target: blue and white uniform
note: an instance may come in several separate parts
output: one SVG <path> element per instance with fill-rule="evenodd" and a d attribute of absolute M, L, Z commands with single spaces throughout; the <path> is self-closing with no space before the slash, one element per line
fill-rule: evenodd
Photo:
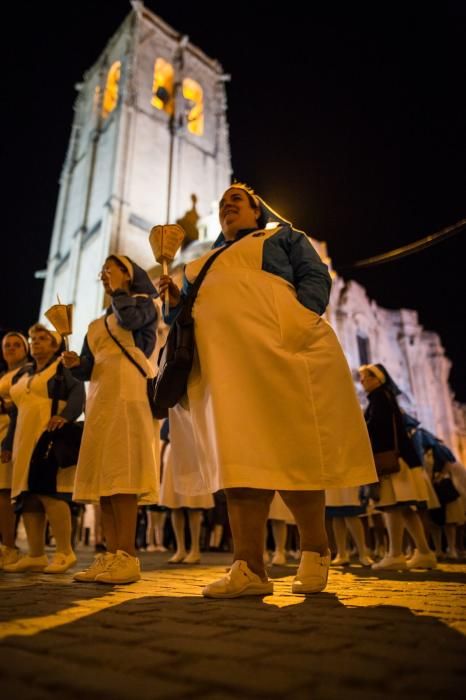
<path fill-rule="evenodd" d="M 105 317 L 112 333 L 150 377 L 155 375 L 152 357 L 155 348 L 157 312 L 153 298 L 156 292 L 145 272 L 133 262 L 134 278 L 147 284 L 132 284 L 130 294 L 118 289 L 113 295 L 111 306 L 106 315 L 90 323 L 81 356 L 81 365 L 71 371 L 77 378 L 90 381 L 86 407 L 86 417 L 73 496 L 74 500 L 89 503 L 98 503 L 100 498 L 117 494 L 136 494 L 141 504 L 152 504 L 158 502 L 159 429 L 158 422 L 154 421 L 148 402 L 146 380 L 109 335 L 105 326 Z"/>
<path fill-rule="evenodd" d="M 281 220 L 271 228 L 239 231 L 235 242 L 226 243 L 222 234 L 214 245 L 227 247 L 210 268 L 201 286 L 193 308 L 197 352 L 188 383 L 187 400 L 169 411 L 173 446 L 181 435 L 185 412 L 190 411 L 197 458 L 190 463 L 175 460 L 175 487 L 179 493 L 202 493 L 237 487 L 284 490 L 312 490 L 364 484 L 376 480 L 370 443 L 348 365 L 334 331 L 321 316 L 327 304 L 331 283 L 327 269 L 305 235 Z M 186 265 L 184 292 L 188 291 L 211 252 Z M 278 219 L 261 203 L 269 221 Z"/>
<path fill-rule="evenodd" d="M 59 359 L 54 358 L 41 370 L 36 372 L 33 365 L 28 365 L 15 374 L 10 390 L 10 395 L 14 405 L 10 415 L 11 420 L 7 435 L 3 442 L 3 449 L 12 450 L 13 469 L 11 487 L 11 497 L 16 500 L 23 494 L 29 492 L 29 474 L 31 458 L 38 440 L 46 429 L 50 419 Z M 80 416 L 84 408 L 85 398 L 84 385 L 73 378 L 69 370 L 63 369 L 63 382 L 58 403 L 57 414 L 69 421 L 74 421 Z M 47 495 L 58 497 L 64 494 L 69 501 L 72 491 L 76 468 L 72 466 L 65 469 L 58 469 L 56 480 L 56 490 L 53 494 L 48 489 L 41 492 Z"/>

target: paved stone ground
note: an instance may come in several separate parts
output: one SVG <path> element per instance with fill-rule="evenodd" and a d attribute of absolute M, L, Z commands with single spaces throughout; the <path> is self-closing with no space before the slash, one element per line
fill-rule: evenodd
<path fill-rule="evenodd" d="M 332 570 L 326 592 L 307 598 L 291 595 L 290 584 L 296 565 L 274 569 L 275 593 L 263 599 L 247 598 L 226 601 L 206 600 L 199 596 L 202 585 L 221 576 L 231 556 L 206 553 L 200 566 L 166 566 L 167 554 L 142 554 L 143 579 L 129 586 L 73 583 L 69 574 L 50 576 L 42 574 L 15 575 L 0 573 L 0 697 L 15 700 L 102 700 L 157 699 L 230 700 L 263 698 L 293 700 L 407 698 L 463 698 L 466 678 L 466 564 L 442 564 L 436 572 L 388 573 L 376 575 L 358 566 Z M 86 564 L 91 558 L 89 551 L 80 552 L 80 564 Z"/>

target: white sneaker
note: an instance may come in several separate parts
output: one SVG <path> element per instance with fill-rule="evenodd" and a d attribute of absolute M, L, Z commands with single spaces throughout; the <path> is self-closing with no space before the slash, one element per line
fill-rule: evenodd
<path fill-rule="evenodd" d="M 102 573 L 96 575 L 94 580 L 100 583 L 119 584 L 124 584 L 136 582 L 141 578 L 140 569 L 140 564 L 139 559 L 130 555 L 126 552 L 118 549 L 106 568 Z"/>
<path fill-rule="evenodd" d="M 273 566 L 282 566 L 286 565 L 287 562 L 285 554 L 282 552 L 275 552 L 272 557 L 271 564 Z"/>
<path fill-rule="evenodd" d="M 251 571 L 247 565 L 246 561 L 238 560 L 233 563 L 228 574 L 224 577 L 206 586 L 202 591 L 202 596 L 213 598 L 234 598 L 249 595 L 269 595 L 273 593 L 273 582 L 268 579 L 264 581 L 257 575 Z"/>
<path fill-rule="evenodd" d="M 317 593 L 323 591 L 327 585 L 331 554 L 329 549 L 327 555 L 323 556 L 315 552 L 303 551 L 300 564 L 298 568 L 297 574 L 292 583 L 292 592 L 299 594 Z"/>
<path fill-rule="evenodd" d="M 103 552 L 100 554 L 96 554 L 92 563 L 88 568 L 81 571 L 76 572 L 73 577 L 73 581 L 95 581 L 95 577 L 99 574 L 102 574 L 110 563 L 115 555 L 108 552 Z"/>
<path fill-rule="evenodd" d="M 361 565 L 365 567 L 368 567 L 374 565 L 374 561 L 371 557 L 368 551 L 366 553 L 359 557 L 358 560 Z"/>
<path fill-rule="evenodd" d="M 188 554 L 184 551 L 185 552 L 178 552 L 178 551 L 168 560 L 167 564 L 175 564 L 182 563 Z"/>
<path fill-rule="evenodd" d="M 76 556 L 74 552 L 67 554 L 58 552 L 53 555 L 51 562 L 43 571 L 48 574 L 56 574 L 65 572 L 76 564 L 77 560 Z"/>
<path fill-rule="evenodd" d="M 82 571 L 75 573 L 72 579 L 79 582 L 95 581 L 96 576 L 104 572 L 115 555 L 109 552 L 105 552 L 96 555 L 90 567 Z"/>
<path fill-rule="evenodd" d="M 291 558 L 297 561 L 300 561 L 301 557 L 301 553 L 300 550 L 289 550 L 289 552 L 288 553 Z"/>
<path fill-rule="evenodd" d="M 3 571 L 10 573 L 22 573 L 28 571 L 37 571 L 35 572 L 43 571 L 48 565 L 48 559 L 45 554 L 37 557 L 32 557 L 28 555 L 20 555 L 19 559 L 15 563 L 7 564 L 3 567 Z"/>
<path fill-rule="evenodd" d="M 350 559 L 348 555 L 347 554 L 343 556 L 338 554 L 337 554 L 333 560 L 331 560 L 331 565 L 334 566 L 346 566 L 350 564 Z"/>
<path fill-rule="evenodd" d="M 0 570 L 4 568 L 4 566 L 11 564 L 15 564 L 19 560 L 21 555 L 19 550 L 14 547 L 8 547 L 4 545 L 0 545 Z"/>
<path fill-rule="evenodd" d="M 433 569 L 437 568 L 437 559 L 434 552 L 430 552 L 425 554 L 420 553 L 417 549 L 414 554 L 408 561 L 407 564 L 407 569 Z"/>
<path fill-rule="evenodd" d="M 191 552 L 181 561 L 185 564 L 199 564 L 201 559 L 200 554 Z"/>
<path fill-rule="evenodd" d="M 394 556 L 387 554 L 378 562 L 372 564 L 371 568 L 374 570 L 406 570 L 408 566 L 406 558 L 404 555 Z"/>

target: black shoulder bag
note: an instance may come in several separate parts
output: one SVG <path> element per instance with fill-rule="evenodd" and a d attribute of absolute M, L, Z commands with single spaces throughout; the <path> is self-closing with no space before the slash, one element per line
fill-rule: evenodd
<path fill-rule="evenodd" d="M 39 438 L 31 456 L 28 478 L 28 489 L 34 493 L 56 493 L 56 480 L 58 469 L 68 468 L 77 464 L 82 437 L 84 424 L 82 421 L 68 421 L 62 427 L 52 431 L 44 431 Z M 51 409 L 51 417 L 57 414 L 59 398 L 64 379 L 63 374 L 63 366 L 60 362 L 54 380 L 54 385 Z"/>
<path fill-rule="evenodd" d="M 192 316 L 192 310 L 199 289 L 210 267 L 218 256 L 230 246 L 225 246 L 212 255 L 206 262 L 199 273 L 190 291 L 181 303 L 181 307 L 170 327 L 166 342 L 159 354 L 158 363 L 159 370 L 157 376 L 153 381 L 152 390 L 152 401 L 155 417 L 164 418 L 168 416 L 168 409 L 174 407 L 182 398 L 186 394 L 189 375 L 191 370 L 194 356 L 195 339 L 194 334 L 194 320 Z"/>

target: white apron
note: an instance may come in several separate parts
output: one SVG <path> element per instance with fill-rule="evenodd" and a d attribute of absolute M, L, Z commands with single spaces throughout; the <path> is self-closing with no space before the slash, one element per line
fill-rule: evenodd
<path fill-rule="evenodd" d="M 214 507 L 214 500 L 212 494 L 198 494 L 194 495 L 188 494 L 180 494 L 175 491 L 173 469 L 174 471 L 174 461 L 175 457 L 171 442 L 167 446 L 164 455 L 164 461 L 160 492 L 160 496 L 159 505 L 174 509 L 180 508 L 203 509 L 209 509 Z"/>
<path fill-rule="evenodd" d="M 276 492 L 271 503 L 269 511 L 268 519 L 284 521 L 288 524 L 295 524 L 295 519 L 288 507 L 283 500 L 280 494 Z"/>
<path fill-rule="evenodd" d="M 29 465 L 34 448 L 39 438 L 46 428 L 51 416 L 52 399 L 48 395 L 47 383 L 56 373 L 59 360 L 56 360 L 44 370 L 33 375 L 23 375 L 19 381 L 11 387 L 10 395 L 18 409 L 18 414 L 15 432 L 12 457 L 13 467 L 11 497 L 15 498 L 24 491 L 28 491 Z M 75 466 L 57 471 L 57 493 L 72 493 L 73 485 L 76 470 Z M 61 412 L 67 403 L 59 400 L 57 413 Z"/>
<path fill-rule="evenodd" d="M 73 499 L 81 502 L 98 503 L 100 498 L 117 494 L 136 494 L 140 503 L 152 504 L 158 501 L 159 423 L 153 419 L 147 398 L 146 381 L 108 334 L 103 317 L 92 322 L 89 326 L 87 336 L 89 347 L 94 357 L 94 364 L 87 397 L 84 429 L 78 463 Z M 154 370 L 142 351 L 135 346 L 132 333 L 119 326 L 113 313 L 107 317 L 111 332 L 146 372 L 148 376 L 154 376 Z"/>
<path fill-rule="evenodd" d="M 7 371 L 0 379 L 0 397 L 6 401 L 10 401 L 10 392 L 12 379 L 20 369 L 18 367 L 13 370 Z M 0 463 L 0 489 L 5 489 L 10 490 L 12 481 L 12 462 L 10 461 L 6 463 Z M 8 431 L 10 420 L 8 414 L 0 414 L 0 446 L 6 436 Z"/>
<path fill-rule="evenodd" d="M 359 496 L 359 487 L 346 487 L 348 488 L 330 489 L 326 489 L 326 506 L 329 507 L 361 507 L 361 504 Z"/>
<path fill-rule="evenodd" d="M 375 506 L 383 507 L 395 505 L 403 505 L 404 503 L 416 505 L 418 503 L 422 504 L 427 503 L 429 508 L 436 508 L 440 506 L 434 490 L 423 466 L 411 467 L 400 457 L 400 471 L 381 478 L 380 483 L 380 499 Z"/>
<path fill-rule="evenodd" d="M 202 284 L 193 309 L 197 353 L 188 384 L 188 398 L 196 445 L 195 468 L 187 469 L 188 464 L 176 464 L 175 482 L 177 491 L 183 493 L 213 492 L 230 487 L 249 487 L 280 490 L 313 490 L 339 486 L 352 486 L 374 482 L 376 477 L 369 438 L 348 365 L 335 334 L 327 322 L 297 301 L 295 288 L 280 277 L 261 270 L 264 241 L 276 233 L 276 228 L 247 235 L 224 251 L 209 270 Z M 187 281 L 193 282 L 205 261 L 213 251 L 186 266 Z M 175 429 L 177 414 L 184 410 L 179 404 L 171 413 L 171 430 Z"/>

